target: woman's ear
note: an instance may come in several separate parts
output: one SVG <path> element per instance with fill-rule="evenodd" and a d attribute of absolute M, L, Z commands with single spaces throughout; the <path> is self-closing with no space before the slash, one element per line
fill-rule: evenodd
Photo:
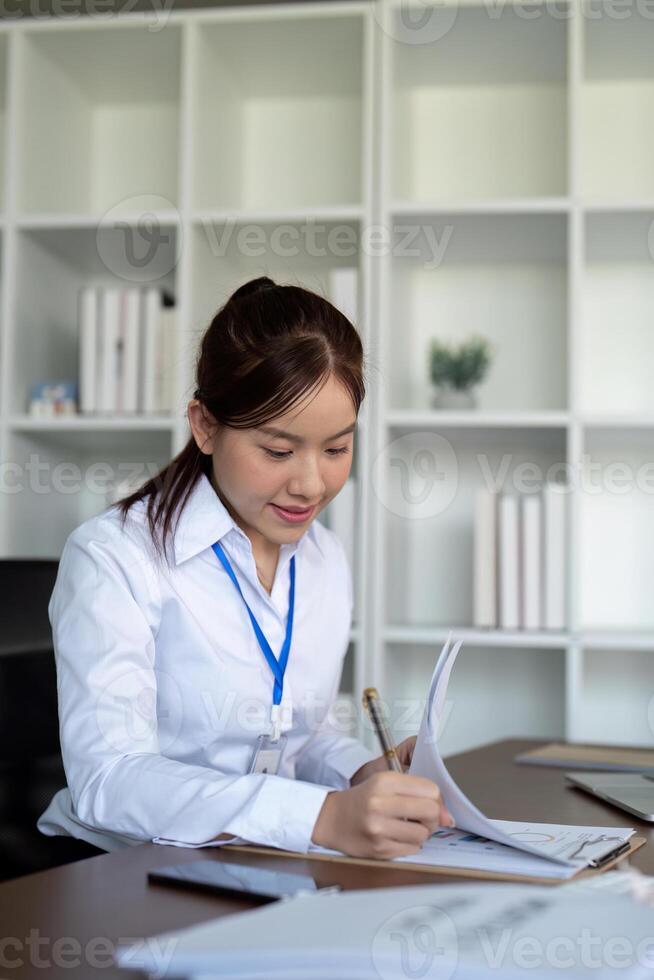
<path fill-rule="evenodd" d="M 192 399 L 187 406 L 187 415 L 192 433 L 199 450 L 206 455 L 213 455 L 213 440 L 216 429 L 216 423 L 211 414 L 201 402 L 197 399 Z"/>

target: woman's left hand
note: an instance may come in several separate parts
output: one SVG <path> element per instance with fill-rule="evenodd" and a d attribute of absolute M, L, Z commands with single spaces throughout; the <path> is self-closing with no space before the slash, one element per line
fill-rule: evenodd
<path fill-rule="evenodd" d="M 350 779 L 350 785 L 354 786 L 368 778 L 376 772 L 382 772 L 388 770 L 388 764 L 386 758 L 382 755 L 363 765 Z M 405 771 L 409 768 L 416 742 L 417 736 L 413 735 L 405 739 L 394 748 L 402 766 Z"/>

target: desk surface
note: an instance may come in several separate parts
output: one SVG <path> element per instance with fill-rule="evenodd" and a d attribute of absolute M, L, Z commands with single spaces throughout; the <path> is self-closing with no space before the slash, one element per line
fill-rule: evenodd
<path fill-rule="evenodd" d="M 381 869 L 284 857 L 270 857 L 213 849 L 187 849 L 146 844 L 113 852 L 0 884 L 0 938 L 11 937 L 12 942 L 0 944 L 0 977 L 39 977 L 46 968 L 49 978 L 86 977 L 111 960 L 106 951 L 118 943 L 193 924 L 249 907 L 249 902 L 215 897 L 147 884 L 146 875 L 150 868 L 212 857 L 313 875 L 320 887 L 337 883 L 344 889 L 410 884 L 443 883 L 461 879 L 397 869 Z M 508 740 L 448 758 L 448 767 L 463 790 L 489 816 L 500 819 L 522 819 L 542 822 L 633 826 L 650 840 L 630 859 L 635 867 L 654 875 L 654 825 L 641 822 L 619 810 L 564 784 L 564 770 L 514 764 L 514 754 L 540 743 L 532 741 Z M 99 972 L 103 978 L 135 978 L 141 975 L 105 966 Z"/>

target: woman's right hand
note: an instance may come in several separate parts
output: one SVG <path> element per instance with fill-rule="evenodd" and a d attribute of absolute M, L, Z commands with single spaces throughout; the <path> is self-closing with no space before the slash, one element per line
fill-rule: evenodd
<path fill-rule="evenodd" d="M 341 851 L 352 856 L 387 859 L 416 853 L 429 836 L 441 825 L 453 826 L 452 818 L 441 803 L 439 787 L 429 779 L 388 770 L 374 775 L 349 789 L 328 793 L 316 821 L 312 835 L 312 842 L 320 846 Z"/>

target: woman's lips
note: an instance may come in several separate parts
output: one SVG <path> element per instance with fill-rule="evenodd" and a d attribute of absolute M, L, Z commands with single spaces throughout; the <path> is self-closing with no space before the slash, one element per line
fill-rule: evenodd
<path fill-rule="evenodd" d="M 275 504 L 270 505 L 278 516 L 287 523 L 295 524 L 299 524 L 304 522 L 310 518 L 315 510 L 315 506 L 299 512 L 289 511 Z"/>

